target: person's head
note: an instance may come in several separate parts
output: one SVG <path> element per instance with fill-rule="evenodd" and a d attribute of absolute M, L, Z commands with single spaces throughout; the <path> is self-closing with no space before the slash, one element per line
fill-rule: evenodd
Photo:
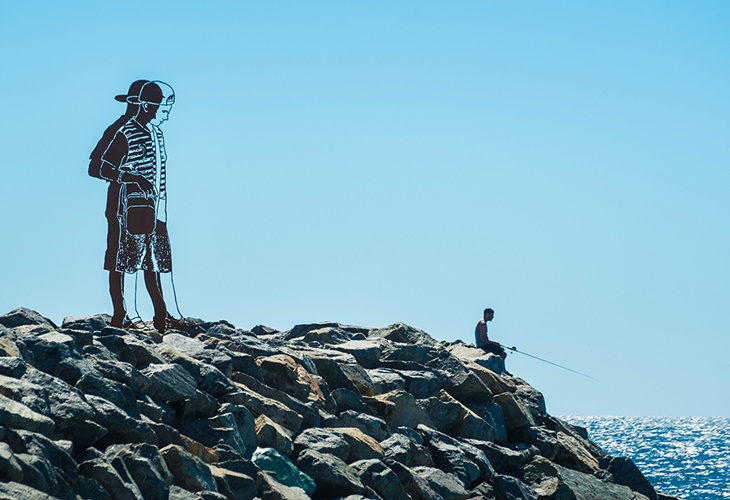
<path fill-rule="evenodd" d="M 131 84 L 127 93 L 115 96 L 115 100 L 127 103 L 127 108 L 125 112 L 125 117 L 131 118 L 131 117 L 135 116 L 139 108 L 139 102 L 132 102 L 128 99 L 131 97 L 138 97 L 142 88 L 149 80 L 137 80 Z"/>
<path fill-rule="evenodd" d="M 494 310 L 490 308 L 486 308 L 483 313 L 483 317 L 485 321 L 490 321 L 493 319 L 494 315 Z"/>
<path fill-rule="evenodd" d="M 144 84 L 140 90 L 139 95 L 135 97 L 128 97 L 127 101 L 131 103 L 140 105 L 136 118 L 141 124 L 151 123 L 156 126 L 160 125 L 169 118 L 169 114 L 175 99 L 174 90 L 168 84 L 158 81 L 151 81 Z"/>

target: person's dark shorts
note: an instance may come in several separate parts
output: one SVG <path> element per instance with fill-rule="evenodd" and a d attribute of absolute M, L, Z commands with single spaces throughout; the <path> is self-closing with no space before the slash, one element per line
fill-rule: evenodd
<path fill-rule="evenodd" d="M 500 356 L 506 355 L 506 354 L 505 350 L 501 347 L 497 345 L 493 344 L 486 344 L 478 347 L 487 352 Z"/>

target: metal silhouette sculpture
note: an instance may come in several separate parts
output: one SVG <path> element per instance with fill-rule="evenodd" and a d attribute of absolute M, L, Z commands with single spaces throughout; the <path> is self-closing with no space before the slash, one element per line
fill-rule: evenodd
<path fill-rule="evenodd" d="M 130 327 L 132 323 L 127 314 L 124 298 L 124 275 L 142 270 L 146 287 L 154 307 L 153 326 L 162 333 L 171 320 L 163 297 L 160 274 L 172 271 L 171 250 L 167 227 L 166 155 L 164 138 L 160 127 L 168 118 L 176 97 L 171 85 L 158 81 L 139 80 L 132 83 L 127 94 L 115 96 L 116 100 L 127 103 L 126 113 L 107 128 L 90 157 L 89 175 L 109 182 L 106 210 L 108 229 L 104 268 L 109 271 L 109 288 L 113 306 L 112 327 Z"/>

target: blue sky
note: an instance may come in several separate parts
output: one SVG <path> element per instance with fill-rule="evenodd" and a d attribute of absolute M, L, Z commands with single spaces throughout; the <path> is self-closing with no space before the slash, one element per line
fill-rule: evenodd
<path fill-rule="evenodd" d="M 497 340 L 597 377 L 598 383 L 516 354 L 508 357 L 508 368 L 545 393 L 550 413 L 584 415 L 728 415 L 729 287 L 730 41 L 730 5 L 725 2 L 276 2 L 62 2 L 4 3 L 0 17 L 0 43 L 4 77 L 0 79 L 2 176 L 0 187 L 1 268 L 0 311 L 27 306 L 55 319 L 110 311 L 103 260 L 105 184 L 86 175 L 88 155 L 105 128 L 124 111 L 113 98 L 137 78 L 161 79 L 174 86 L 178 99 L 164 128 L 169 160 L 169 219 L 177 290 L 182 313 L 211 320 L 226 319 L 245 329 L 261 323 L 285 330 L 299 323 L 328 320 L 374 327 L 404 321 L 445 340 L 470 340 L 484 306 L 497 310 L 489 334 Z M 148 298 L 140 287 L 138 307 L 144 317 L 152 316 Z"/>

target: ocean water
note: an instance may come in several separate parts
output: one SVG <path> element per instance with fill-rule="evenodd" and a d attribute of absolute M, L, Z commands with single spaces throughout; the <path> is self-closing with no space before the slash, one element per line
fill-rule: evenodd
<path fill-rule="evenodd" d="M 610 455 L 630 457 L 657 490 L 685 499 L 721 499 L 730 498 L 730 418 L 722 417 L 709 418 L 699 417 L 582 417 L 570 416 L 561 418 L 569 422 L 586 428 L 591 439 Z"/>

